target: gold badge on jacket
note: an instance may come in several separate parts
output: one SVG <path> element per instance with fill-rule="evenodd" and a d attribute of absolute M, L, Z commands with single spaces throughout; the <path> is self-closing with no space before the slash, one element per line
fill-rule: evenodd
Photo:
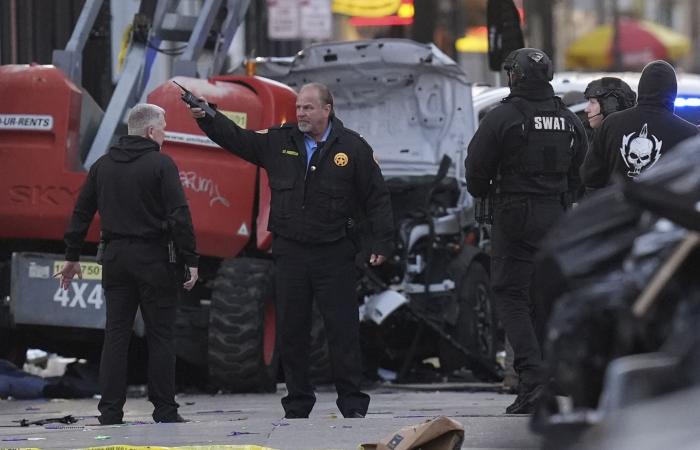
<path fill-rule="evenodd" d="M 341 153 L 337 153 L 334 157 L 334 162 L 337 166 L 342 167 L 346 166 L 348 163 L 349 159 L 346 153 L 339 152 Z"/>

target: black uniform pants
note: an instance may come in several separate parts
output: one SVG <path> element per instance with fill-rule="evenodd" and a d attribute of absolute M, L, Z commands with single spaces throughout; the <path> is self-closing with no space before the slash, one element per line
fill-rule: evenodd
<path fill-rule="evenodd" d="M 545 315 L 531 290 L 534 273 L 534 260 L 539 242 L 550 228 L 565 213 L 560 196 L 508 195 L 501 194 L 495 199 L 493 213 L 491 274 L 493 292 L 496 300 L 497 308 L 507 336 L 513 348 L 514 354 L 514 367 L 519 376 L 521 385 L 527 388 L 543 383 L 543 357 L 541 347 L 545 324 Z"/>
<path fill-rule="evenodd" d="M 176 309 L 177 284 L 174 268 L 167 260 L 167 248 L 159 244 L 125 239 L 110 242 L 105 249 L 103 267 L 103 287 L 106 300 L 106 316 L 105 337 L 102 351 L 99 376 L 101 398 L 98 406 L 102 422 L 121 422 L 126 397 L 128 349 L 136 312 L 139 306 L 144 320 L 148 350 L 148 397 L 154 406 L 153 419 L 158 422 L 176 418 L 178 405 L 175 401 L 175 366 L 174 329 Z"/>
<path fill-rule="evenodd" d="M 315 403 L 315 395 L 309 379 L 309 353 L 312 310 L 312 301 L 316 301 L 324 322 L 329 348 L 333 378 L 338 396 L 336 404 L 344 417 L 350 417 L 357 413 L 365 415 L 369 404 L 369 396 L 358 389 L 362 373 L 359 338 L 359 317 L 356 290 L 357 273 L 354 261 L 356 252 L 354 245 L 348 238 L 325 244 L 305 244 L 276 236 L 273 245 L 276 268 L 276 296 L 278 312 L 278 335 L 281 361 L 289 394 L 281 400 L 287 418 L 307 418 Z"/>

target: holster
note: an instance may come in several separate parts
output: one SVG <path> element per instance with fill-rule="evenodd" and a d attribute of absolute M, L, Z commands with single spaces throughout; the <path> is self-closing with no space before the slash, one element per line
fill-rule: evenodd
<path fill-rule="evenodd" d="M 477 223 L 482 224 L 493 224 L 493 194 L 489 194 L 489 196 L 475 199 L 475 219 Z"/>
<path fill-rule="evenodd" d="M 103 263 L 105 249 L 106 245 L 106 241 L 103 238 L 101 233 L 100 238 L 100 240 L 97 247 L 96 258 L 96 262 L 98 265 L 102 265 Z"/>
<path fill-rule="evenodd" d="M 169 239 L 168 244 L 168 259 L 169 263 L 173 263 L 173 264 L 177 262 L 177 253 L 176 248 L 173 241 Z"/>

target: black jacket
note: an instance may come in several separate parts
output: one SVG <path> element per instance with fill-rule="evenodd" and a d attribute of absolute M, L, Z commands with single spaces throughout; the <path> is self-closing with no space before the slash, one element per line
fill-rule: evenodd
<path fill-rule="evenodd" d="M 118 144 L 94 163 L 81 190 L 69 225 L 64 236 L 67 247 L 66 261 L 77 261 L 88 229 L 96 210 L 100 213 L 103 238 L 108 241 L 123 238 L 134 238 L 146 241 L 160 241 L 165 244 L 170 238 L 174 241 L 188 266 L 197 268 L 198 260 L 190 212 L 180 180 L 178 168 L 170 157 L 160 152 L 158 144 L 150 139 L 131 135 L 121 137 Z"/>
<path fill-rule="evenodd" d="M 467 188 L 474 197 L 486 197 L 497 187 L 501 192 L 538 195 L 572 193 L 577 192 L 580 182 L 578 170 L 587 148 L 587 140 L 584 128 L 577 116 L 560 103 L 559 116 L 565 119 L 567 127 L 573 127 L 573 142 L 570 143 L 571 159 L 568 169 L 565 174 L 513 174 L 504 186 L 498 186 L 499 171 L 504 161 L 509 160 L 523 150 L 527 141 L 523 135 L 524 115 L 511 99 L 516 98 L 523 99 L 535 110 L 555 110 L 560 100 L 555 97 L 551 85 L 546 82 L 532 82 L 528 85 L 511 88 L 511 94 L 498 106 L 492 110 L 484 117 L 470 143 L 465 163 Z"/>
<path fill-rule="evenodd" d="M 664 154 L 669 151 L 680 142 L 698 133 L 697 127 L 674 114 L 674 103 L 677 92 L 677 84 L 675 70 L 665 61 L 656 61 L 647 65 L 641 75 L 638 90 L 638 103 L 635 107 L 612 114 L 604 119 L 600 128 L 596 130 L 591 147 L 581 168 L 581 175 L 586 189 L 603 188 L 612 182 L 613 175 L 617 174 L 627 177 L 633 177 L 652 166 Z"/>
<path fill-rule="evenodd" d="M 271 207 L 268 227 L 270 231 L 283 237 L 305 243 L 333 242 L 347 235 L 348 219 L 358 220 L 366 217 L 371 223 L 372 253 L 390 255 L 393 243 L 393 221 L 389 194 L 379 167 L 374 159 L 371 147 L 359 134 L 344 127 L 341 121 L 334 116 L 330 135 L 319 151 L 315 151 L 307 172 L 307 159 L 303 136 L 294 123 L 259 132 L 242 129 L 218 111 L 216 116 L 198 119 L 199 126 L 212 140 L 228 151 L 254 164 L 265 168 L 268 174 L 271 193 Z"/>

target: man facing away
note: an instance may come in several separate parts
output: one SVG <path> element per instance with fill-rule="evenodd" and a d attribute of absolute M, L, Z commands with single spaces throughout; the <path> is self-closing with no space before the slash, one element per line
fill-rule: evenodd
<path fill-rule="evenodd" d="M 510 95 L 485 116 L 469 145 L 465 162 L 467 189 L 476 198 L 492 197 L 493 219 L 491 238 L 491 281 L 498 311 L 508 339 L 514 350 L 514 367 L 519 379 L 518 397 L 506 410 L 506 414 L 532 413 L 545 383 L 541 345 L 544 323 L 544 311 L 531 295 L 535 255 L 541 238 L 563 214 L 579 186 L 578 169 L 586 150 L 586 135 L 580 120 L 555 96 L 550 82 L 553 77 L 552 63 L 547 55 L 539 49 L 523 48 L 512 52 L 504 62 L 511 90 Z"/>
<path fill-rule="evenodd" d="M 100 423 L 105 425 L 122 423 L 126 398 L 127 362 L 129 343 L 136 311 L 140 308 L 145 324 L 148 349 L 148 397 L 155 407 L 152 416 L 156 422 L 185 422 L 178 412 L 178 405 L 175 401 L 175 367 L 174 330 L 178 290 L 182 277 L 171 258 L 169 242 L 174 242 L 188 268 L 189 278 L 182 286 L 190 291 L 198 279 L 198 258 L 190 213 L 180 181 L 178 169 L 172 159 L 159 151 L 165 136 L 165 111 L 157 105 L 137 104 L 128 115 L 128 133 L 91 167 L 80 193 L 65 235 L 67 262 L 59 273 L 61 286 L 66 289 L 75 275 L 82 276 L 79 258 L 86 234 L 96 212 L 100 213 L 104 247 L 102 283 L 106 300 L 106 322 L 99 377 L 101 396 L 98 406 Z"/>

